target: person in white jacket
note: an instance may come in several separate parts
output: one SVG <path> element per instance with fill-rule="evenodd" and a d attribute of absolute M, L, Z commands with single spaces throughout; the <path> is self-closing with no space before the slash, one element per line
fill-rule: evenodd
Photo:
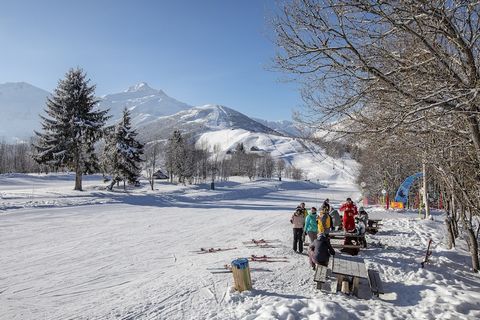
<path fill-rule="evenodd" d="M 292 216 L 290 220 L 293 226 L 293 249 L 295 252 L 302 253 L 303 251 L 303 243 L 302 236 L 304 232 L 305 217 L 301 207 L 297 207 L 296 211 L 295 212 Z M 298 252 L 297 250 L 298 247 Z"/>

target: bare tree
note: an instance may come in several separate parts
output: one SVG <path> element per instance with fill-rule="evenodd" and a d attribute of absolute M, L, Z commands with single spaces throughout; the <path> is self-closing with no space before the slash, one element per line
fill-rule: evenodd
<path fill-rule="evenodd" d="M 390 192 L 409 171 L 416 171 L 422 163 L 427 165 L 433 192 L 442 192 L 447 199 L 451 229 L 451 237 L 455 239 L 457 221 L 461 223 L 468 239 L 474 272 L 479 269 L 478 254 L 478 217 L 480 213 L 480 139 L 479 114 L 480 98 L 478 94 L 480 51 L 480 3 L 465 1 L 440 1 L 294 0 L 284 5 L 275 23 L 279 52 L 276 58 L 277 66 L 305 84 L 302 93 L 307 109 L 298 118 L 306 124 L 321 124 L 324 129 L 340 133 L 351 134 L 369 149 L 359 157 L 359 161 L 369 166 L 370 170 L 363 168 L 360 179 L 364 181 L 370 179 L 367 184 L 371 192 L 387 187 Z M 408 147 L 408 160 L 401 159 L 405 156 L 404 147 Z"/>
<path fill-rule="evenodd" d="M 280 182 L 282 178 L 282 174 L 285 169 L 285 163 L 283 159 L 278 159 L 276 162 L 276 170 L 278 177 L 278 178 Z"/>

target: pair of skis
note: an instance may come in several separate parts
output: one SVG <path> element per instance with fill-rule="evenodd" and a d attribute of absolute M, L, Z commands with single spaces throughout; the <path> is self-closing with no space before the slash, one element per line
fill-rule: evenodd
<path fill-rule="evenodd" d="M 244 242 L 242 243 L 248 246 L 246 247 L 256 247 L 269 248 L 273 248 L 277 247 L 273 244 L 279 244 L 280 240 L 276 239 L 276 240 L 254 239 L 249 240 L 251 241 Z M 213 248 L 200 248 L 200 250 L 194 251 L 190 251 L 199 254 L 214 253 L 238 249 L 237 247 L 223 248 L 217 248 L 211 247 Z"/>
<path fill-rule="evenodd" d="M 272 248 L 276 248 L 277 246 L 280 242 L 280 240 L 276 239 L 275 240 L 255 239 L 251 239 L 250 241 L 242 242 L 248 247 L 253 247 Z"/>
<path fill-rule="evenodd" d="M 196 251 L 191 251 L 198 254 L 200 254 L 214 253 L 226 251 L 233 250 L 237 249 L 237 247 L 233 247 L 231 248 L 200 248 L 200 250 Z"/>
<path fill-rule="evenodd" d="M 288 258 L 284 256 L 272 256 L 262 255 L 264 256 L 251 255 L 248 259 L 253 262 L 288 262 Z"/>

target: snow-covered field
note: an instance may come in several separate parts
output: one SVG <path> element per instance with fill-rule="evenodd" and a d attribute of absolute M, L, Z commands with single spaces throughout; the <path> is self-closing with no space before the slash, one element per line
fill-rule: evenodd
<path fill-rule="evenodd" d="M 377 208 L 370 209 L 371 216 L 385 219 L 380 233 L 368 237 L 369 248 L 360 252 L 370 268 L 379 270 L 387 294 L 370 300 L 362 300 L 341 294 L 327 294 L 315 290 L 312 270 L 308 267 L 306 256 L 293 253 L 291 249 L 292 234 L 289 219 L 293 209 L 301 201 L 317 206 L 328 196 L 336 205 L 348 196 L 357 197 L 358 193 L 353 185 L 332 184 L 325 188 L 310 182 L 247 181 L 238 179 L 219 184 L 214 192 L 205 186 L 177 186 L 164 183 L 156 185 L 158 190 L 150 191 L 146 186 L 137 190 L 105 192 L 99 176 L 87 177 L 84 192 L 72 192 L 73 177 L 69 175 L 45 176 L 3 175 L 0 181 L 0 319 L 476 319 L 480 318 L 480 278 L 469 272 L 470 260 L 463 249 L 447 250 L 443 246 L 444 236 L 441 213 L 436 211 L 433 221 L 418 220 L 415 212 L 386 212 Z M 220 267 L 238 257 L 246 257 L 252 254 L 288 257 L 288 262 L 269 263 L 251 262 L 251 268 L 263 268 L 263 271 L 252 271 L 254 290 L 240 294 L 232 291 L 232 274 L 212 274 L 207 268 Z M 270 249 L 248 248 L 242 242 L 253 238 L 280 239 L 279 247 Z M 423 257 L 429 237 L 433 239 L 434 247 L 431 262 L 422 270 L 417 260 Z M 234 250 L 205 254 L 192 253 L 202 247 L 238 247 Z"/>

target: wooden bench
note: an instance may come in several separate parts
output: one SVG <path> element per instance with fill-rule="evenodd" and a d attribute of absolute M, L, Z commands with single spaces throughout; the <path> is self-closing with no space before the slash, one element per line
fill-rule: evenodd
<path fill-rule="evenodd" d="M 381 219 L 370 219 L 367 221 L 366 232 L 367 232 L 371 234 L 377 234 L 379 227 L 383 224 L 379 223 L 383 220 Z"/>
<path fill-rule="evenodd" d="M 360 249 L 364 246 L 358 245 L 352 245 L 336 243 L 331 243 L 332 247 L 335 248 L 339 248 L 344 249 L 342 248 L 356 249 Z"/>
<path fill-rule="evenodd" d="M 379 272 L 375 270 L 369 269 L 368 272 L 368 276 L 371 290 L 375 295 L 379 296 L 379 294 L 384 294 L 383 284 L 380 278 L 379 273 Z"/>
<path fill-rule="evenodd" d="M 317 265 L 316 271 L 314 277 L 314 281 L 317 282 L 317 289 L 321 289 L 324 282 L 325 283 L 326 281 L 328 268 L 324 266 L 320 265 Z"/>

